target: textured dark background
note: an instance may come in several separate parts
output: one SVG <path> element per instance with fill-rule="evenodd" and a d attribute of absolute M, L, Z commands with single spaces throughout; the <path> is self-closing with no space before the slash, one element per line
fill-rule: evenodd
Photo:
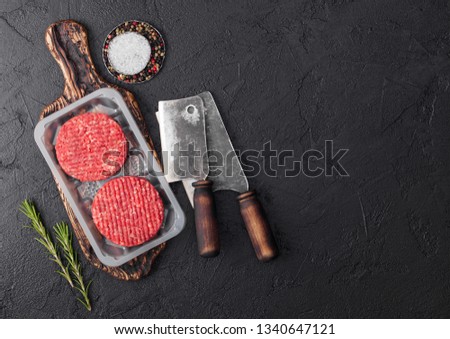
<path fill-rule="evenodd" d="M 0 211 L 1 317 L 357 317 L 450 317 L 449 141 L 450 109 L 450 9 L 447 1 L 414 0 L 406 1 L 122 1 L 2 1 L 0 8 Z M 94 308 L 91 314 L 84 311 L 31 234 L 20 226 L 26 221 L 16 211 L 25 196 L 35 200 L 48 226 L 67 218 L 50 173 L 32 138 L 39 111 L 62 93 L 64 83 L 59 69 L 44 45 L 43 35 L 48 24 L 68 17 L 84 24 L 89 31 L 91 50 L 99 72 L 112 82 L 101 61 L 101 43 L 110 29 L 129 18 L 152 22 L 163 34 L 169 47 L 163 71 L 153 80 L 142 85 L 128 86 L 136 95 L 158 149 L 159 132 L 154 113 L 158 100 L 183 97 L 207 90 L 213 92 L 236 148 L 259 148 L 269 139 L 275 149 L 293 149 L 299 157 L 307 148 L 323 149 L 325 139 L 335 140 L 335 146 L 350 149 L 342 163 L 351 177 L 286 178 L 281 174 L 274 178 L 263 175 L 251 179 L 251 185 L 259 191 L 282 254 L 272 263 L 262 264 L 255 259 L 232 192 L 216 193 L 221 230 L 222 252 L 218 258 L 206 260 L 197 255 L 192 211 L 180 183 L 173 188 L 186 212 L 188 223 L 184 232 L 168 243 L 150 276 L 139 282 L 123 282 L 85 265 L 85 276 L 94 280 L 91 292 Z"/>

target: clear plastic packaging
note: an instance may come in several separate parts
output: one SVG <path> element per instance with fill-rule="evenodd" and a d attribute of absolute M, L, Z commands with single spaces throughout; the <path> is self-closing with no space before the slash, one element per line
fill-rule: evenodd
<path fill-rule="evenodd" d="M 35 140 L 46 161 L 92 246 L 95 253 L 102 263 L 109 266 L 120 266 L 141 254 L 178 235 L 185 226 L 185 216 L 179 204 L 163 174 L 158 163 L 154 157 L 127 106 L 119 92 L 110 88 L 104 88 L 96 91 L 41 120 L 35 128 L 34 134 Z M 101 235 L 94 224 L 91 213 L 91 205 L 97 191 L 108 181 L 124 175 L 145 177 L 157 189 L 163 201 L 165 210 L 163 224 L 157 236 L 145 243 L 135 247 L 125 247 L 112 243 Z M 119 172 L 105 180 L 92 182 L 81 182 L 65 174 L 58 163 L 55 152 L 56 139 L 61 126 L 72 117 L 85 112 L 101 112 L 107 114 L 120 124 L 129 144 L 129 151 L 127 161 Z"/>

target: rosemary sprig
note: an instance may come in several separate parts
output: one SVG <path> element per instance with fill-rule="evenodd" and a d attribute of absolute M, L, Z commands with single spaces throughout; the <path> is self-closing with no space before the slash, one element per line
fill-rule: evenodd
<path fill-rule="evenodd" d="M 56 263 L 60 268 L 60 270 L 55 271 L 59 274 L 66 280 L 67 280 L 71 287 L 75 287 L 69 273 L 69 267 L 64 265 L 56 247 L 52 240 L 51 236 L 47 231 L 42 222 L 40 215 L 37 211 L 33 203 L 28 200 L 24 200 L 21 205 L 19 209 L 21 213 L 22 213 L 30 219 L 31 223 L 25 227 L 33 229 L 39 236 L 34 239 L 36 240 L 44 246 L 51 256 L 50 259 Z"/>
<path fill-rule="evenodd" d="M 72 235 L 67 224 L 63 222 L 55 224 L 54 229 L 57 240 L 62 249 L 73 277 L 75 282 L 75 287 L 81 294 L 83 299 L 77 298 L 85 307 L 89 311 L 91 311 L 91 305 L 88 293 L 92 280 L 86 285 L 84 283 L 82 273 L 81 265 L 73 248 L 72 241 Z"/>

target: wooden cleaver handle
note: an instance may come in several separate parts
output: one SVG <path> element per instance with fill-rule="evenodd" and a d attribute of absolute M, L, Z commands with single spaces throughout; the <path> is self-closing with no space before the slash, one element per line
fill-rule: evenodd
<path fill-rule="evenodd" d="M 266 262 L 276 257 L 278 253 L 278 250 L 268 222 L 266 218 L 262 207 L 256 196 L 256 191 L 249 191 L 239 195 L 237 198 L 240 205 L 240 211 L 257 257 L 261 261 Z"/>
<path fill-rule="evenodd" d="M 199 180 L 191 185 L 195 188 L 194 193 L 194 206 L 196 230 L 199 254 L 204 257 L 213 257 L 219 254 L 220 250 L 218 227 L 212 189 L 212 181 L 206 180 Z"/>

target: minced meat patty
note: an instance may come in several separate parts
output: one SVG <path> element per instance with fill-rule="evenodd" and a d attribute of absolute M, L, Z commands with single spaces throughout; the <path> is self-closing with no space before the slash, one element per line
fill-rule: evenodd
<path fill-rule="evenodd" d="M 163 203 L 157 191 L 149 181 L 143 178 L 127 176 L 114 179 L 106 183 L 98 192 L 94 199 L 91 209 L 94 223 L 101 234 L 111 241 L 120 245 L 129 247 L 139 245 L 155 237 L 159 230 L 162 224 L 164 215 L 164 208 Z"/>
<path fill-rule="evenodd" d="M 72 118 L 63 124 L 58 134 L 56 144 L 56 157 L 61 167 L 65 173 L 83 182 L 88 181 L 94 181 L 106 179 L 114 174 L 122 167 L 125 162 L 127 154 L 127 145 L 126 138 L 119 124 L 113 119 L 106 114 L 93 112 L 79 115 Z"/>

